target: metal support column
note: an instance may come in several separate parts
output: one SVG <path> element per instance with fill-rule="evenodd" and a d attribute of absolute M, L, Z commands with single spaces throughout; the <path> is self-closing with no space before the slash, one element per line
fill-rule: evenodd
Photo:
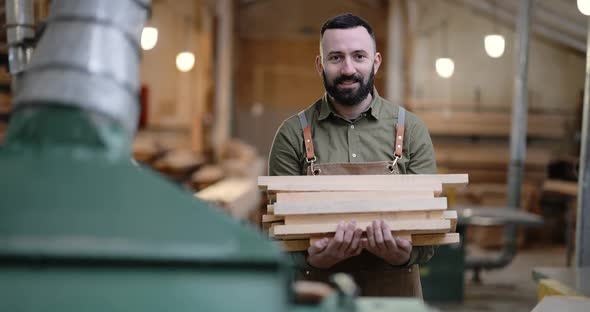
<path fill-rule="evenodd" d="M 234 28 L 233 0 L 224 0 L 216 2 L 216 6 L 218 19 L 217 26 L 217 37 L 215 63 L 216 72 L 215 77 L 215 117 L 212 142 L 214 153 L 216 159 L 220 158 L 221 150 L 230 137 L 231 131 L 231 121 L 233 94 L 233 84 L 232 80 L 233 64 L 233 26 Z"/>
<path fill-rule="evenodd" d="M 586 53 L 586 73 L 584 90 L 583 111 L 582 133 L 580 157 L 580 162 L 578 186 L 579 188 L 578 195 L 576 237 L 576 244 L 575 265 L 579 267 L 590 266 L 590 165 L 590 149 L 589 134 L 590 122 L 589 118 L 590 110 L 590 101 L 589 97 L 590 87 L 590 53 Z M 590 27 L 588 30 L 587 45 L 590 45 Z"/>
<path fill-rule="evenodd" d="M 517 56 L 517 66 L 515 74 L 511 133 L 510 142 L 511 159 L 509 169 L 507 191 L 508 196 L 507 203 L 507 209 L 520 209 L 521 190 L 526 152 L 528 97 L 528 69 L 531 16 L 532 16 L 532 0 L 521 0 L 520 5 L 517 29 L 516 46 L 518 47 Z M 473 268 L 477 271 L 482 268 L 490 269 L 503 267 L 511 262 L 516 252 L 516 247 L 517 225 L 510 224 L 505 226 L 504 240 L 505 238 L 504 248 L 501 253 L 497 258 L 469 259 L 466 263 L 466 268 Z"/>

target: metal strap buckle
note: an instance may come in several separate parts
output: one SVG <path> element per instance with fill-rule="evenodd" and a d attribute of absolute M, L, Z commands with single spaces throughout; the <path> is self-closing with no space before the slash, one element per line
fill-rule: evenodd
<path fill-rule="evenodd" d="M 306 158 L 306 162 L 311 165 L 310 166 L 311 174 L 315 176 L 316 175 L 317 175 L 322 171 L 319 169 L 314 168 L 314 165 L 317 160 L 317 157 L 315 156 L 311 159 Z"/>
<path fill-rule="evenodd" d="M 399 159 L 401 159 L 401 156 L 394 155 L 395 158 L 394 159 L 392 163 L 388 166 L 391 174 L 393 174 L 395 171 L 396 165 Z"/>

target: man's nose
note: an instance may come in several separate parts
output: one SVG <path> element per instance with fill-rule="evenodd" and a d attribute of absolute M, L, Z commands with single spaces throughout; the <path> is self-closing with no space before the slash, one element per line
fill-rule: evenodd
<path fill-rule="evenodd" d="M 354 74 L 355 74 L 356 70 L 351 59 L 347 57 L 342 64 L 341 73 L 343 75 L 350 76 Z"/>

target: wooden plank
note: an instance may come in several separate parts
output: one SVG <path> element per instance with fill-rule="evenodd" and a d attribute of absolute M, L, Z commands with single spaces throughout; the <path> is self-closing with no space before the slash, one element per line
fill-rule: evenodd
<path fill-rule="evenodd" d="M 219 203 L 229 211 L 232 216 L 242 219 L 246 218 L 251 212 L 259 209 L 261 197 L 260 191 L 252 182 L 251 178 L 230 177 L 222 180 L 196 193 L 195 196 L 202 200 Z"/>
<path fill-rule="evenodd" d="M 263 215 L 263 222 L 274 222 L 284 220 L 284 224 L 294 225 L 295 224 L 321 224 L 330 223 L 334 224 L 343 221 L 347 222 L 351 221 L 364 222 L 370 222 L 374 220 L 433 220 L 440 219 L 442 218 L 451 222 L 451 232 L 456 231 L 457 219 L 457 212 L 455 211 L 450 210 L 446 211 L 407 212 L 393 213 L 378 213 L 356 214 L 337 214 L 315 215 L 291 215 L 287 216 Z"/>
<path fill-rule="evenodd" d="M 442 234 L 425 234 L 405 235 L 401 235 L 397 236 L 411 241 L 413 246 L 441 245 L 453 244 L 460 243 L 460 233 L 444 233 Z M 320 239 L 322 239 L 318 237 L 310 238 L 309 244 L 311 244 Z M 294 244 L 291 245 L 294 246 Z"/>
<path fill-rule="evenodd" d="M 543 187 L 544 191 L 554 192 L 566 195 L 573 196 L 577 196 L 578 190 L 578 183 L 573 181 L 569 181 L 555 180 L 549 179 L 544 182 Z"/>
<path fill-rule="evenodd" d="M 412 241 L 412 246 L 444 245 L 455 244 L 460 243 L 460 237 L 459 233 L 447 233 L 443 234 L 423 234 L 410 236 L 404 235 L 398 236 Z M 288 252 L 303 251 L 307 250 L 309 245 L 322 238 L 310 238 L 309 240 L 305 239 L 297 240 L 291 240 L 277 241 L 277 242 L 283 250 Z"/>
<path fill-rule="evenodd" d="M 418 246 L 439 245 L 444 245 L 460 243 L 460 233 L 446 233 L 444 234 L 430 234 L 412 235 L 411 240 L 413 246 Z"/>
<path fill-rule="evenodd" d="M 457 219 L 458 218 L 457 211 L 452 210 L 448 210 L 443 212 L 443 218 L 447 220 L 451 221 L 451 232 L 455 232 L 456 231 Z"/>
<path fill-rule="evenodd" d="M 419 191 L 442 192 L 442 184 L 406 184 L 402 183 L 394 184 L 374 184 L 368 183 L 366 184 L 323 184 L 319 185 L 305 184 L 274 184 L 265 188 L 269 192 L 313 192 L 315 191 L 320 192 L 343 191 L 384 191 Z"/>
<path fill-rule="evenodd" d="M 423 221 L 386 221 L 392 230 L 393 231 L 404 231 L 413 234 L 422 234 L 445 233 L 450 231 L 451 225 L 449 220 L 425 220 Z M 316 235 L 324 233 L 335 233 L 337 226 L 336 224 L 303 224 L 301 225 L 278 225 L 272 226 L 269 232 L 275 237 L 295 235 Z M 372 223 L 370 222 L 357 222 L 357 228 L 364 229 Z"/>
<path fill-rule="evenodd" d="M 443 219 L 443 211 L 420 211 L 416 212 L 412 211 L 410 212 L 387 212 L 365 213 L 343 214 L 320 214 L 298 215 L 288 215 L 284 217 L 285 224 L 336 224 L 341 221 L 370 222 L 374 220 L 388 220 L 392 221 L 407 220 L 438 220 Z"/>
<path fill-rule="evenodd" d="M 386 184 L 384 185 L 398 184 L 464 184 L 468 183 L 468 176 L 465 174 L 410 174 L 406 175 L 335 175 L 313 176 L 262 176 L 258 177 L 258 186 L 285 185 L 318 185 L 365 184 Z"/>
<path fill-rule="evenodd" d="M 475 168 L 488 169 L 506 169 L 510 161 L 510 149 L 506 144 L 488 143 L 448 143 L 444 141 L 434 143 L 436 160 L 439 167 Z M 551 160 L 551 152 L 549 148 L 537 146 L 528 146 L 525 164 L 525 169 L 533 169 L 535 168 L 544 169 Z"/>
<path fill-rule="evenodd" d="M 325 200 L 345 200 L 362 198 L 381 199 L 388 199 L 393 200 L 405 198 L 434 198 L 434 193 L 430 191 L 371 191 L 349 192 L 338 192 L 303 192 L 281 193 L 276 193 L 276 202 L 318 201 Z"/>
<path fill-rule="evenodd" d="M 484 112 L 462 111 L 414 111 L 429 128 L 429 131 L 432 136 L 440 135 L 453 136 L 488 136 L 501 137 L 510 135 L 511 125 L 511 116 L 509 112 Z M 527 133 L 529 137 L 556 139 L 564 137 L 566 126 L 565 125 L 569 119 L 567 116 L 552 114 L 546 114 L 530 113 L 528 117 L 528 129 Z M 552 127 L 547 127 L 548 124 L 555 125 Z"/>
<path fill-rule="evenodd" d="M 285 220 L 283 216 L 274 215 L 270 214 L 265 214 L 263 215 L 262 216 L 262 222 L 265 223 L 281 221 Z"/>
<path fill-rule="evenodd" d="M 274 204 L 274 214 L 281 215 L 312 214 L 347 213 L 391 212 L 402 211 L 416 211 L 439 210 L 443 210 L 447 208 L 447 201 L 446 197 L 438 197 L 440 198 L 422 199 L 408 199 L 396 201 L 388 200 L 371 200 L 361 199 L 353 200 L 331 201 L 297 202 L 278 202 Z"/>
<path fill-rule="evenodd" d="M 284 251 L 290 252 L 299 251 L 303 251 L 307 250 L 310 245 L 310 240 L 308 239 L 302 239 L 298 240 L 279 240 L 274 242 L 279 245 Z"/>

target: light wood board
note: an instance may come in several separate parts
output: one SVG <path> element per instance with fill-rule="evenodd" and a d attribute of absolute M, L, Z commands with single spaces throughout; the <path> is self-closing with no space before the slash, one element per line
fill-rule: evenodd
<path fill-rule="evenodd" d="M 412 234 L 421 234 L 444 233 L 450 232 L 451 224 L 450 220 L 422 220 L 420 221 L 386 221 L 392 231 L 403 231 Z M 273 237 L 289 236 L 296 235 L 308 235 L 312 236 L 324 233 L 333 233 L 336 231 L 337 225 L 333 224 L 303 224 L 301 225 L 273 225 L 269 231 Z M 367 226 L 371 225 L 371 222 L 357 222 L 357 228 L 365 229 Z"/>
<path fill-rule="evenodd" d="M 273 205 L 273 213 L 277 215 L 325 214 L 336 213 L 358 213 L 381 212 L 412 211 L 445 210 L 447 207 L 447 201 L 446 197 L 438 197 L 440 198 L 418 199 L 407 199 L 394 201 L 390 200 L 367 200 L 363 199 L 351 200 L 331 200 L 308 202 L 278 202 Z"/>

